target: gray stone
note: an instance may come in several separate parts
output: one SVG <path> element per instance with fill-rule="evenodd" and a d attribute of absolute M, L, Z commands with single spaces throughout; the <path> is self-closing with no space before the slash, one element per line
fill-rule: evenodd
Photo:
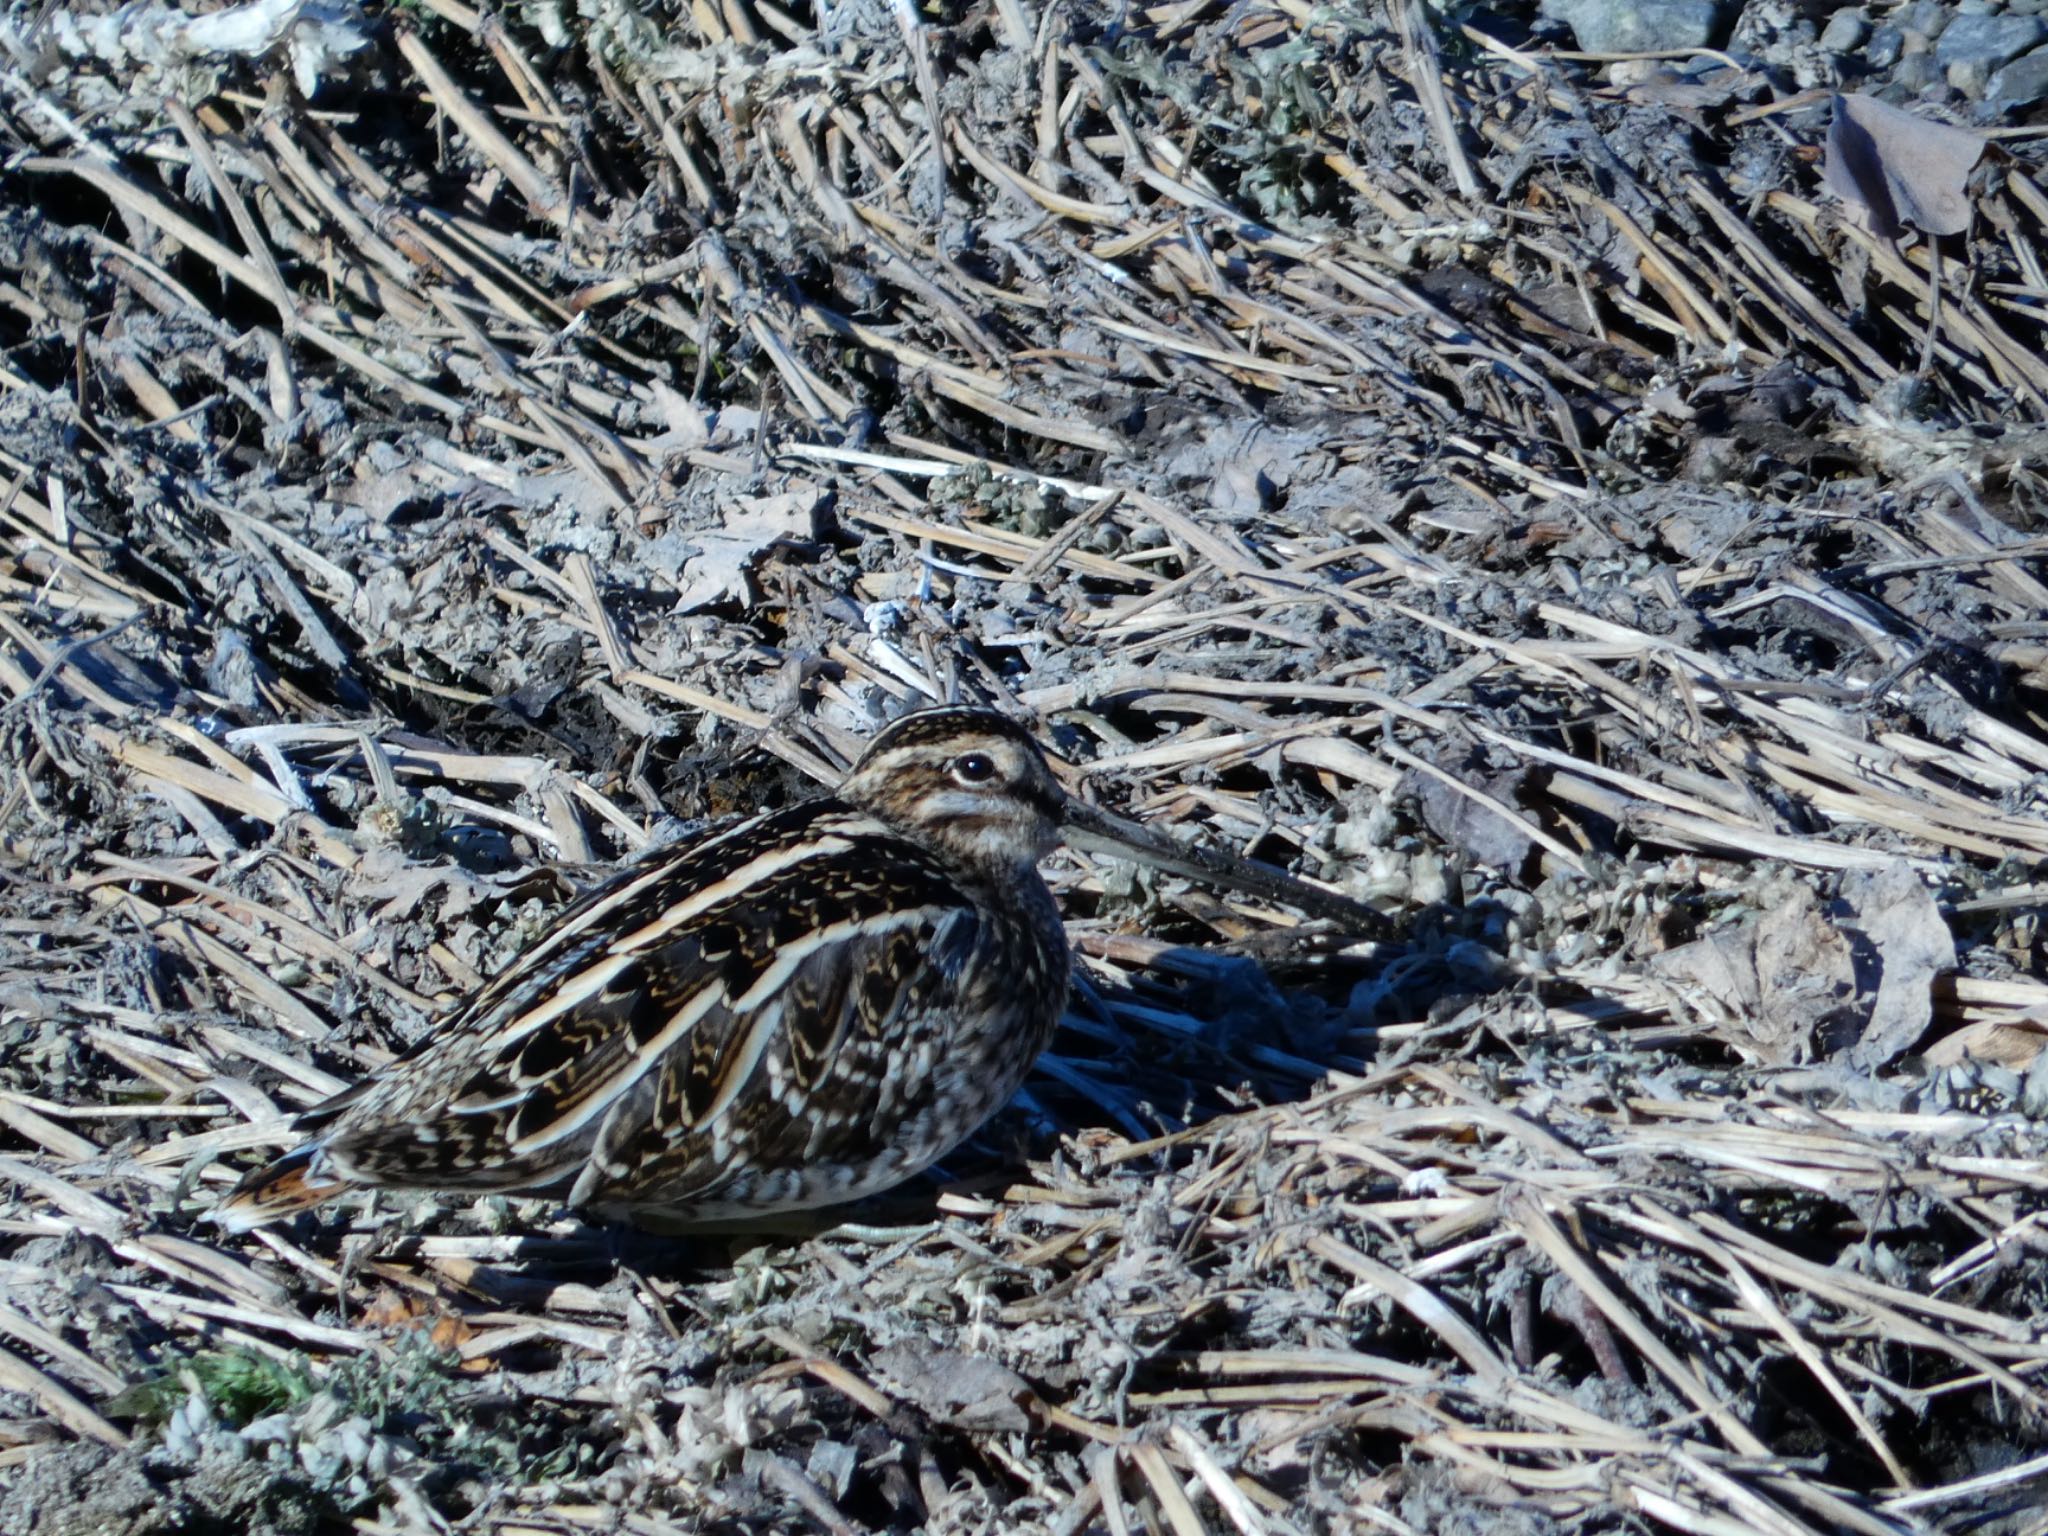
<path fill-rule="evenodd" d="M 1583 51 L 1594 53 L 1659 52 L 1709 46 L 1721 30 L 1722 0 L 1543 0 L 1541 14 L 1566 23 Z"/>
<path fill-rule="evenodd" d="M 1889 22 L 1875 29 L 1864 52 L 1864 61 L 1870 68 L 1878 70 L 1889 69 L 1899 61 L 1903 51 L 1904 34 L 1900 27 Z"/>
<path fill-rule="evenodd" d="M 1987 72 L 2031 49 L 2048 36 L 2048 23 L 2035 16 L 1958 16 L 1941 33 L 1935 47 L 1935 58 L 1947 70 L 1959 65 L 1981 65 Z"/>
<path fill-rule="evenodd" d="M 1973 60 L 1965 60 L 1949 65 L 1944 79 L 1954 94 L 1972 101 L 1981 99 L 1985 91 L 1992 67 L 1984 62 Z"/>
<path fill-rule="evenodd" d="M 1944 68 L 1948 84 L 1973 101 L 1986 96 L 1990 76 L 2000 66 L 2048 36 L 2048 23 L 2033 16 L 1959 16 L 1943 33 L 1935 49 L 1935 60 Z"/>
<path fill-rule="evenodd" d="M 1951 6 L 1944 0 L 1914 0 L 1911 4 L 1894 17 L 1905 31 L 1933 40 L 1949 25 L 1954 13 Z"/>
<path fill-rule="evenodd" d="M 1853 51 L 1863 43 L 1869 32 L 1869 17 L 1859 8 L 1846 8 L 1833 13 L 1819 37 L 1820 46 L 1828 52 L 1841 54 Z"/>
<path fill-rule="evenodd" d="M 2011 61 L 1991 76 L 1984 94 L 1985 102 L 1998 111 L 2009 111 L 2029 106 L 2048 98 L 2048 48 L 2040 48 Z"/>
<path fill-rule="evenodd" d="M 1900 61 L 1892 77 L 1893 83 L 1906 91 L 1916 94 L 1939 82 L 1941 75 L 1932 55 L 1928 53 L 1916 53 L 1908 55 Z"/>

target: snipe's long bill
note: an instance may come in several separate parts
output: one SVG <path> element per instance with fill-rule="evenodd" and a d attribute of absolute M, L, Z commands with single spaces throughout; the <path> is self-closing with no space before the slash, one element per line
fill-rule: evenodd
<path fill-rule="evenodd" d="M 888 1188 L 939 1160 L 1010 1098 L 1051 1036 L 1067 997 L 1070 957 L 1059 915 L 1037 867 L 1069 826 L 1092 845 L 1324 912 L 1343 899 L 1243 862 L 1196 858 L 1174 841 L 1085 807 L 1064 793 L 1034 738 L 1002 714 L 944 707 L 899 718 L 876 736 L 835 795 L 760 815 L 643 856 L 567 908 L 542 939 L 402 1057 L 300 1117 L 301 1145 L 245 1179 L 213 1214 L 229 1230 L 246 1231 L 357 1187 L 550 1195 L 589 1213 L 668 1226 L 746 1218 L 851 1200 Z"/>

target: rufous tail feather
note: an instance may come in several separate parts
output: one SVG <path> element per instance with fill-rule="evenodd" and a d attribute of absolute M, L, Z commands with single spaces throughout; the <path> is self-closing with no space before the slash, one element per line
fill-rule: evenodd
<path fill-rule="evenodd" d="M 244 1233 L 314 1207 L 339 1194 L 344 1187 L 337 1179 L 318 1177 L 314 1167 L 319 1145 L 310 1144 L 297 1148 L 246 1176 L 209 1214 L 208 1219 L 232 1233 Z"/>

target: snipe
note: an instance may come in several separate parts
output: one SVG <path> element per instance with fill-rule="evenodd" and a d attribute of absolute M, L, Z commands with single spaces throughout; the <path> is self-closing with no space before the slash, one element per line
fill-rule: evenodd
<path fill-rule="evenodd" d="M 1052 1033 L 1066 999 L 1070 956 L 1058 913 L 1036 866 L 1070 826 L 1152 863 L 1188 871 L 1180 846 L 1071 800 L 1024 729 L 988 709 L 949 707 L 904 716 L 878 734 L 835 795 L 757 816 L 641 858 L 567 908 L 544 937 L 405 1055 L 299 1118 L 304 1144 L 246 1178 L 214 1213 L 228 1229 L 242 1232 L 356 1187 L 543 1194 L 596 1214 L 670 1225 L 758 1216 L 850 1200 L 891 1187 L 943 1157 L 1013 1095 Z M 1295 899 L 1323 894 L 1274 874 L 1210 864 L 1200 873 Z"/>

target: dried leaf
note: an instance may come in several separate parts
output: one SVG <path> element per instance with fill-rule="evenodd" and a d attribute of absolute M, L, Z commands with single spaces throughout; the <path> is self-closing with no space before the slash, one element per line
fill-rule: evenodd
<path fill-rule="evenodd" d="M 1035 1396 L 1026 1380 L 989 1358 L 929 1347 L 919 1342 L 904 1342 L 879 1352 L 872 1362 L 888 1386 L 938 1421 L 966 1430 L 1022 1432 L 1032 1426 L 1024 1405 Z"/>
<path fill-rule="evenodd" d="M 187 59 L 203 60 L 226 56 L 261 57 L 285 45 L 299 87 L 310 99 L 325 78 L 345 71 L 344 59 L 372 45 L 373 27 L 354 0 L 255 0 L 195 17 L 176 6 L 150 3 L 124 4 L 104 14 L 88 14 L 92 7 L 44 8 L 30 29 L 47 33 L 66 56 L 91 58 L 128 70 Z M 10 25 L 3 29 L 17 55 L 27 57 L 26 41 Z"/>
<path fill-rule="evenodd" d="M 683 610 L 694 610 L 729 601 L 751 603 L 758 598 L 752 583 L 752 571 L 762 557 L 775 549 L 809 544 L 820 538 L 826 498 L 816 487 L 803 487 L 783 494 L 741 501 L 725 513 L 722 529 L 694 531 L 681 536 L 698 551 L 682 564 L 677 605 Z"/>
<path fill-rule="evenodd" d="M 1847 939 L 1823 916 L 1809 888 L 1794 883 L 1779 901 L 1741 923 L 1655 957 L 1651 968 L 1671 981 L 1689 985 L 1718 1007 L 1715 1031 L 1744 1054 L 1773 1065 L 1807 1060 L 1816 1055 L 1815 1038 L 1822 1026 L 1841 1014 L 1854 998 L 1854 963 Z"/>
<path fill-rule="evenodd" d="M 1459 849 L 1480 866 L 1507 871 L 1519 871 L 1534 845 L 1522 828 L 1487 804 L 1429 775 L 1412 772 L 1405 775 L 1400 789 L 1412 797 L 1424 824 L 1448 847 Z M 1525 768 L 1490 776 L 1468 770 L 1459 777 L 1499 802 L 1517 807 L 1530 774 Z"/>
<path fill-rule="evenodd" d="M 1854 1064 L 1867 1068 L 1885 1064 L 1923 1035 L 1932 1019 L 1932 982 L 1938 973 L 1956 967 L 1953 937 L 1930 893 L 1908 865 L 1899 860 L 1876 871 L 1852 875 L 1843 881 L 1843 898 L 1856 912 L 1856 925 L 1875 949 L 1880 971 L 1870 1018 L 1848 1054 Z"/>
<path fill-rule="evenodd" d="M 1982 1021 L 1941 1037 L 1921 1055 L 1929 1067 L 1950 1067 L 1967 1059 L 2002 1066 L 2017 1072 L 2026 1072 L 2048 1045 L 2048 1022 L 2032 1019 Z"/>
<path fill-rule="evenodd" d="M 1874 232 L 1890 238 L 1909 225 L 1933 235 L 1957 234 L 1968 226 L 1972 206 L 1966 190 L 1967 176 L 1983 152 L 1983 137 L 1918 116 L 1861 93 L 1835 95 L 1823 175 L 1826 186 L 1847 203 L 1865 210 Z"/>

